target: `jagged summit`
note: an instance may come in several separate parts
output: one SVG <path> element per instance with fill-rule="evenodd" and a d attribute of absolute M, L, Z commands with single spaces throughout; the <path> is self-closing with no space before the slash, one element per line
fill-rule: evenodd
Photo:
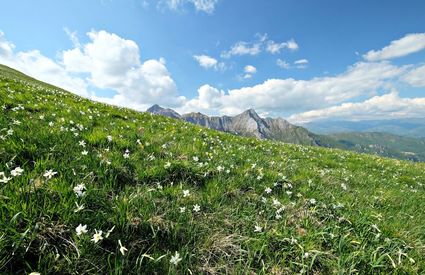
<path fill-rule="evenodd" d="M 163 108 L 157 104 L 155 104 L 148 109 L 146 110 L 149 112 L 160 110 L 164 110 L 164 108 Z"/>
<path fill-rule="evenodd" d="M 248 117 L 252 118 L 256 120 L 260 120 L 261 118 L 258 114 L 254 109 L 250 108 L 238 115 L 235 116 L 238 117 Z"/>
<path fill-rule="evenodd" d="M 157 104 L 156 104 L 147 109 L 147 112 L 155 114 L 157 114 L 179 119 L 181 118 L 180 114 L 173 110 L 169 108 L 164 108 L 160 106 Z"/>

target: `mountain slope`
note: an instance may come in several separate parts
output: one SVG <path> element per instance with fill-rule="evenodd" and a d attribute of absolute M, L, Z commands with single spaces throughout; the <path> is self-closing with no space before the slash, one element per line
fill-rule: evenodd
<path fill-rule="evenodd" d="M 190 113 L 181 115 L 170 109 L 166 109 L 156 105 L 154 105 L 146 111 L 154 114 L 158 114 L 174 118 L 182 119 L 188 122 L 201 126 L 216 130 L 235 134 L 246 137 L 255 137 L 261 139 L 269 139 L 298 144 L 307 145 L 316 145 L 313 133 L 308 132 L 305 128 L 293 125 L 281 118 L 274 119 L 272 118 L 261 118 L 252 108 L 240 114 L 233 117 L 227 116 L 218 117 L 214 116 L 210 117 L 201 113 Z"/>
<path fill-rule="evenodd" d="M 425 272 L 424 248 L 425 190 L 425 164 L 393 160 L 334 149 L 305 146 L 241 137 L 207 129 L 182 121 L 93 102 L 0 67 L 0 274 L 26 274 L 33 272 L 48 274 L 288 274 L 298 273 L 319 274 L 421 274 Z"/>

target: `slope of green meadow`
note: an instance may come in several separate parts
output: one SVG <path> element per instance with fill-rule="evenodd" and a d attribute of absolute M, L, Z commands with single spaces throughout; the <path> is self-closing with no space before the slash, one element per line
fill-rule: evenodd
<path fill-rule="evenodd" d="M 241 137 L 202 128 L 181 121 L 94 102 L 32 79 L 6 67 L 0 67 L 0 274 L 27 274 L 34 271 L 43 274 L 201 274 L 414 274 L 425 273 L 425 164 L 383 158 L 334 149 L 317 148 Z"/>

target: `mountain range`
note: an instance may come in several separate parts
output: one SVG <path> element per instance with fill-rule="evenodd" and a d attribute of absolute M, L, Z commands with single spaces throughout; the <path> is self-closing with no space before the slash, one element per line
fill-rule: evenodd
<path fill-rule="evenodd" d="M 166 116 L 173 118 L 184 120 L 190 123 L 217 130 L 247 137 L 253 137 L 261 139 L 270 139 L 290 143 L 317 146 L 315 134 L 300 126 L 296 126 L 281 118 L 261 118 L 252 108 L 238 115 L 234 116 L 208 116 L 198 112 L 194 112 L 181 115 L 172 109 L 167 108 L 163 108 L 158 105 L 154 105 L 148 109 L 147 112 Z"/>
<path fill-rule="evenodd" d="M 345 132 L 340 133 L 318 134 L 314 133 L 303 127 L 292 124 L 282 118 L 263 118 L 258 115 L 254 109 L 249 109 L 235 116 L 210 116 L 197 112 L 181 114 L 169 108 L 164 108 L 158 105 L 154 105 L 146 111 L 153 114 L 165 116 L 186 121 L 201 126 L 246 137 L 254 137 L 260 139 L 267 139 L 297 144 L 326 147 L 331 148 L 336 148 L 389 157 L 414 161 L 425 161 L 425 139 L 402 136 L 384 132 L 367 132 L 348 130 Z M 322 129 L 326 128 L 322 125 Z"/>

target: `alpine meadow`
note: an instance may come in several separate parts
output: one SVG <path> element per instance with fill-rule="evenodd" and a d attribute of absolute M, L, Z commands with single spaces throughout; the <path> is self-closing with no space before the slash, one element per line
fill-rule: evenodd
<path fill-rule="evenodd" d="M 239 273 L 276 274 L 305 273 L 309 274 L 352 273 L 418 274 L 425 271 L 425 224 L 425 186 L 424 164 L 383 158 L 334 149 L 327 149 L 240 137 L 203 128 L 175 119 L 110 106 L 81 98 L 56 87 L 35 80 L 2 65 L 0 73 L 1 124 L 0 167 L 1 174 L 0 265 L 1 273 L 20 274 L 34 272 L 45 274 L 160 274 Z"/>
<path fill-rule="evenodd" d="M 0 275 L 381 275 L 425 275 L 425 1 L 297 0 L 3 0 L 0 5 Z"/>

